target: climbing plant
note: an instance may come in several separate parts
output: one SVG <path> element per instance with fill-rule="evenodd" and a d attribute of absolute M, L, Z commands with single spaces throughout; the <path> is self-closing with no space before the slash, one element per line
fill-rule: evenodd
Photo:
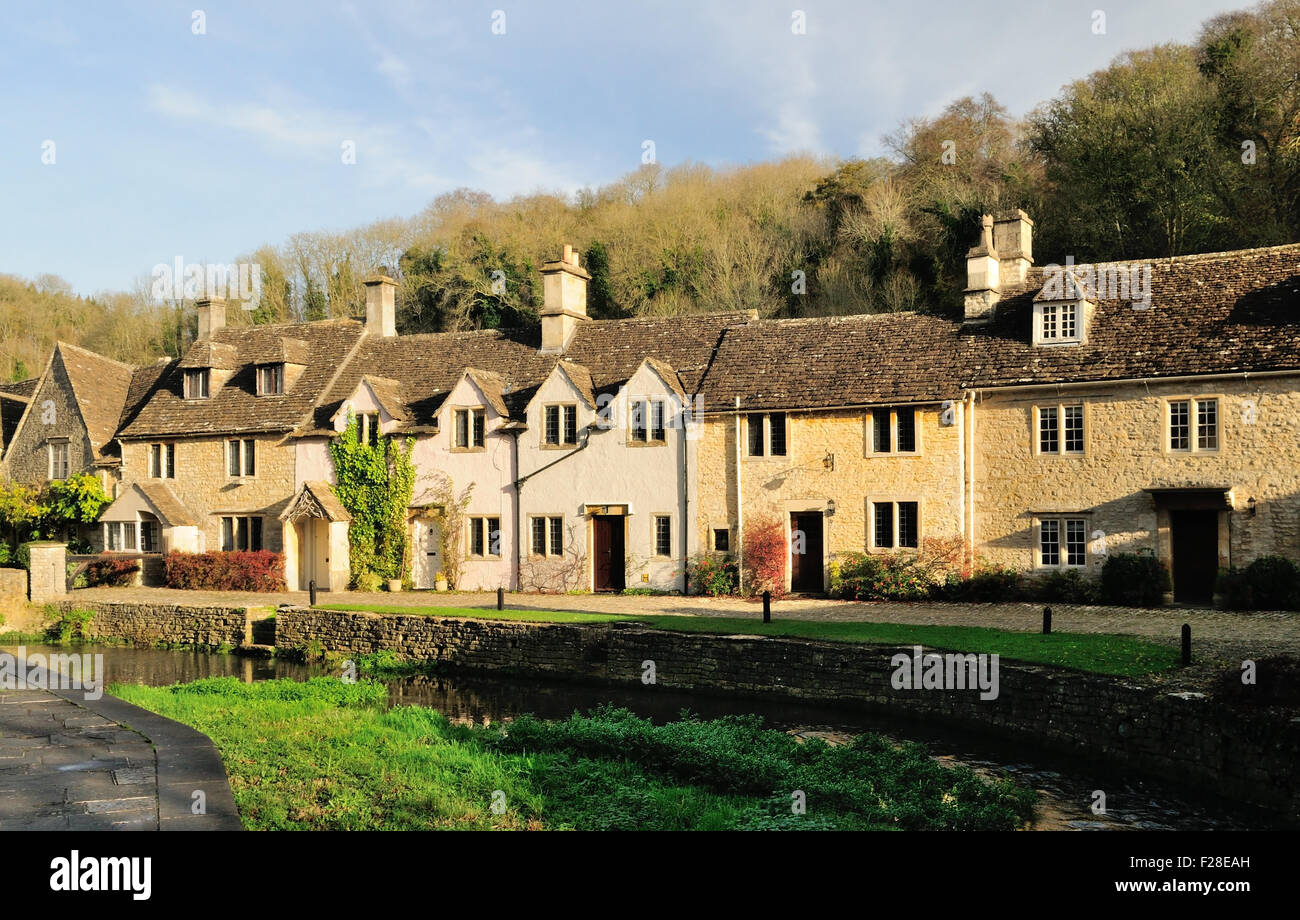
<path fill-rule="evenodd" d="M 456 587 L 459 581 L 464 559 L 463 539 L 465 512 L 468 507 L 474 484 L 470 483 L 458 494 L 451 476 L 440 472 L 428 491 L 431 504 L 440 509 L 440 551 L 442 572 L 451 586 Z"/>
<path fill-rule="evenodd" d="M 352 516 L 349 532 L 350 564 L 353 581 L 369 572 L 386 579 L 402 579 L 406 574 L 408 559 L 407 513 L 413 496 L 416 475 L 412 457 L 414 438 L 383 437 L 374 445 L 358 439 L 358 424 L 355 416 L 349 412 L 346 430 L 330 444 L 330 452 L 335 471 L 335 494 Z"/>

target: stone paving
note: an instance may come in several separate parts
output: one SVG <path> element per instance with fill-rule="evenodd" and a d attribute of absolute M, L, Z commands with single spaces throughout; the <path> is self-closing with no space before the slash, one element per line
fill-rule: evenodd
<path fill-rule="evenodd" d="M 1129 635 L 1177 645 L 1182 624 L 1190 624 L 1196 648 L 1228 658 L 1284 654 L 1300 657 L 1300 612 L 1242 612 L 1180 607 L 1147 608 L 1065 605 L 1052 605 L 1054 631 Z M 791 619 L 974 626 L 1023 631 L 1041 630 L 1042 604 L 1019 603 L 983 604 L 859 602 L 799 597 L 773 602 L 773 617 Z M 696 616 L 760 617 L 759 603 L 746 599 L 681 596 L 506 594 L 507 607 L 623 614 L 676 614 Z M 185 591 L 156 588 L 97 588 L 74 591 L 69 598 L 104 601 L 267 606 L 308 603 L 307 592 L 272 593 Z M 405 606 L 495 607 L 495 592 L 416 592 L 391 593 L 318 593 L 318 603 Z"/>
<path fill-rule="evenodd" d="M 0 830 L 157 830 L 159 826 L 157 773 L 153 745 L 142 735 L 45 690 L 12 690 L 0 691 Z"/>

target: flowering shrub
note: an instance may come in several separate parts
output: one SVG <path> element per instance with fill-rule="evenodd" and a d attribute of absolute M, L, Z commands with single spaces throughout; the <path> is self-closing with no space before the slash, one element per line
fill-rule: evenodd
<path fill-rule="evenodd" d="M 102 586 L 123 587 L 131 585 L 134 581 L 135 575 L 141 568 L 136 560 L 106 556 L 86 563 L 84 568 L 85 586 L 90 587 Z"/>
<path fill-rule="evenodd" d="M 753 596 L 768 591 L 774 598 L 786 595 L 785 580 L 787 552 L 785 529 L 780 519 L 772 516 L 758 516 L 747 521 L 744 528 L 743 557 L 745 573 L 745 590 Z"/>
<path fill-rule="evenodd" d="M 847 553 L 831 564 L 831 596 L 853 600 L 885 600 L 912 601 L 930 599 L 937 588 L 934 563 L 922 556 L 906 554 L 872 555 L 861 553 Z"/>
<path fill-rule="evenodd" d="M 268 551 L 252 551 L 189 553 L 174 551 L 167 554 L 164 561 L 164 583 L 168 588 L 266 592 L 286 590 L 284 555 Z"/>
<path fill-rule="evenodd" d="M 730 557 L 717 557 L 709 555 L 702 555 L 687 565 L 687 574 L 690 587 L 693 592 L 700 595 L 713 596 L 731 595 L 737 593 L 739 571 L 736 563 Z"/>

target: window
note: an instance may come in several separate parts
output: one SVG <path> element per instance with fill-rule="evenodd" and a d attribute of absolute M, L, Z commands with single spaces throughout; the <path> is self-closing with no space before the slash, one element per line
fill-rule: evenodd
<path fill-rule="evenodd" d="M 786 413 L 770 413 L 768 417 L 770 454 L 774 456 L 786 456 L 787 449 Z"/>
<path fill-rule="evenodd" d="M 750 456 L 764 456 L 764 450 L 763 413 L 750 413 L 747 418 L 748 444 L 748 452 Z"/>
<path fill-rule="evenodd" d="M 1177 452 L 1218 451 L 1220 442 L 1219 420 L 1220 416 L 1218 398 L 1172 399 L 1168 403 L 1168 450 Z M 1195 422 L 1195 429 L 1193 438 L 1193 418 Z"/>
<path fill-rule="evenodd" d="M 1064 518 L 1044 518 L 1039 521 L 1039 555 L 1038 564 L 1042 567 L 1084 567 L 1087 561 L 1086 536 L 1086 521 L 1081 518 L 1062 517 Z"/>
<path fill-rule="evenodd" d="M 154 478 L 175 478 L 175 443 L 157 443 L 149 446 L 149 477 Z"/>
<path fill-rule="evenodd" d="M 454 437 L 453 446 L 458 449 L 476 449 L 483 448 L 485 443 L 485 424 L 486 420 L 485 409 L 457 409 L 454 413 Z"/>
<path fill-rule="evenodd" d="M 645 400 L 633 400 L 630 404 L 630 437 L 633 442 L 647 443 L 649 434 L 647 424 L 648 409 Z"/>
<path fill-rule="evenodd" d="M 232 477 L 251 477 L 255 475 L 256 466 L 255 461 L 255 441 L 251 439 L 232 439 L 227 441 L 228 475 Z"/>
<path fill-rule="evenodd" d="M 470 536 L 470 551 L 469 555 L 477 557 L 497 556 L 501 555 L 500 537 L 500 517 L 470 517 L 468 521 Z"/>
<path fill-rule="evenodd" d="M 1197 450 L 1217 450 L 1218 444 L 1218 401 L 1214 399 L 1197 401 Z"/>
<path fill-rule="evenodd" d="M 787 455 L 788 445 L 787 414 L 783 412 L 765 414 L 761 413 L 752 413 L 747 416 L 749 456 L 762 456 L 766 454 L 775 457 Z"/>
<path fill-rule="evenodd" d="M 360 414 L 357 419 L 357 437 L 359 443 L 377 446 L 380 438 L 380 417 L 378 412 Z"/>
<path fill-rule="evenodd" d="M 1039 325 L 1039 341 L 1044 343 L 1059 342 L 1079 342 L 1078 315 L 1078 303 L 1064 303 L 1044 302 L 1039 305 L 1040 314 Z"/>
<path fill-rule="evenodd" d="M 1062 405 L 1058 406 L 1041 406 L 1036 409 L 1038 420 L 1038 453 L 1043 454 L 1082 454 L 1084 450 L 1084 410 L 1082 405 Z"/>
<path fill-rule="evenodd" d="M 70 474 L 70 455 L 69 442 L 65 440 L 55 440 L 48 443 L 49 460 L 48 467 L 48 479 L 53 480 L 60 480 L 67 479 Z"/>
<path fill-rule="evenodd" d="M 918 452 L 916 409 L 911 407 L 884 407 L 871 410 L 869 414 L 871 425 L 870 443 L 872 453 L 888 453 L 913 454 Z"/>
<path fill-rule="evenodd" d="M 117 552 L 136 552 L 140 546 L 137 542 L 137 526 L 135 522 L 109 522 L 104 525 L 106 529 L 105 545 L 108 551 Z"/>
<path fill-rule="evenodd" d="M 189 369 L 184 372 L 184 378 L 183 382 L 185 399 L 209 399 L 209 384 L 210 374 L 208 369 Z"/>
<path fill-rule="evenodd" d="M 221 551 L 259 551 L 263 550 L 262 527 L 263 521 L 261 517 L 251 516 L 222 516 L 221 521 Z"/>
<path fill-rule="evenodd" d="M 544 408 L 544 443 L 549 446 L 570 445 L 577 444 L 577 412 L 576 405 L 549 405 Z"/>
<path fill-rule="evenodd" d="M 257 369 L 257 395 L 278 395 L 284 393 L 284 364 L 270 364 L 268 365 L 259 365 Z"/>
<path fill-rule="evenodd" d="M 729 552 L 729 537 L 730 533 L 729 529 L 713 529 L 713 547 L 715 551 L 724 552 Z"/>
<path fill-rule="evenodd" d="M 919 548 L 920 536 L 919 503 L 914 501 L 900 502 L 873 502 L 871 522 L 873 539 L 872 544 L 874 549 L 890 549 L 895 548 L 914 549 Z"/>
<path fill-rule="evenodd" d="M 563 518 L 559 516 L 542 517 L 531 518 L 531 553 L 536 556 L 560 556 L 563 552 Z"/>
<path fill-rule="evenodd" d="M 653 520 L 654 532 L 654 552 L 656 556 L 672 556 L 671 535 L 671 517 L 667 515 L 655 515 Z"/>
<path fill-rule="evenodd" d="M 615 401 L 610 394 L 601 394 L 597 399 L 597 425 L 601 428 L 607 430 L 616 427 L 615 414 Z"/>
<path fill-rule="evenodd" d="M 650 440 L 663 443 L 666 439 L 665 416 L 665 405 L 663 400 L 651 400 L 650 405 Z"/>

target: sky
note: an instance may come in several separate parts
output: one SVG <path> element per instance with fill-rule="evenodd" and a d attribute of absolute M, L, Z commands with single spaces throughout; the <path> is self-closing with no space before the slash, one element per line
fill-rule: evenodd
<path fill-rule="evenodd" d="M 1251 4 L 1224 0 L 982 0 L 978 3 L 697 0 L 686 2 L 495 0 L 345 0 L 341 2 L 79 2 L 4 0 L 0 4 L 0 274 L 62 276 L 81 294 L 128 289 L 160 263 L 230 262 L 264 244 L 278 245 L 297 232 L 345 229 L 418 212 L 439 194 L 460 187 L 480 188 L 499 198 L 542 190 L 566 193 L 608 182 L 640 166 L 649 140 L 658 163 L 742 164 L 805 152 L 836 158 L 884 154 L 881 138 L 910 118 L 935 115 L 954 99 L 987 91 L 1018 116 L 1127 50 L 1195 38 L 1205 18 Z"/>

